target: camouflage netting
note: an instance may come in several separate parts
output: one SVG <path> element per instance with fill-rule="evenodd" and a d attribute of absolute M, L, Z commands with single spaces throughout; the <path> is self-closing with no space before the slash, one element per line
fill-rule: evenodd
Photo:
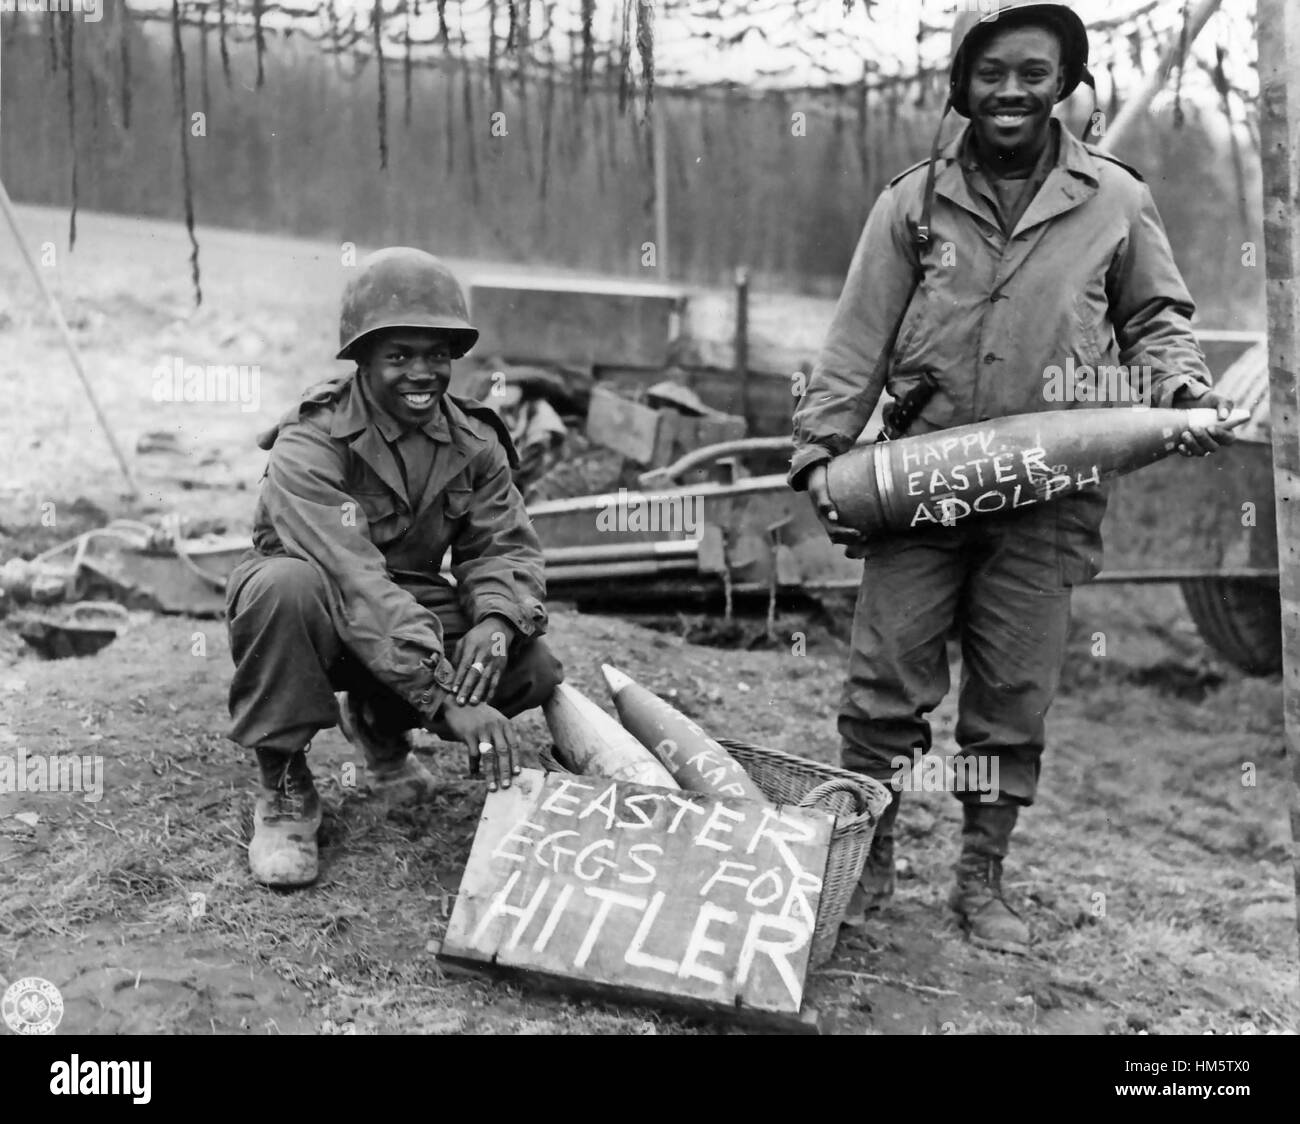
<path fill-rule="evenodd" d="M 392 83 L 400 74 L 403 124 L 411 124 L 414 67 L 459 67 L 467 84 L 470 66 L 485 70 L 494 91 L 511 82 L 521 91 L 535 73 L 582 90 L 617 90 L 620 112 L 639 104 L 636 125 L 652 130 L 655 87 L 694 94 L 815 91 L 834 100 L 837 122 L 856 113 L 864 137 L 869 101 L 882 97 L 893 108 L 904 98 L 921 107 L 943 100 L 953 0 L 921 0 L 905 5 L 849 0 L 837 5 L 821 0 L 329 0 L 325 4 L 301 5 L 270 0 L 119 0 L 108 7 L 104 31 L 86 35 L 81 10 L 3 14 L 4 41 L 45 38 L 49 67 L 67 70 L 66 99 L 72 161 L 69 243 L 75 243 L 78 193 L 76 85 L 78 72 L 89 72 L 94 135 L 103 115 L 115 129 L 132 128 L 132 25 L 169 24 L 185 222 L 191 237 L 191 265 L 196 304 L 202 297 L 189 155 L 191 92 L 195 84 L 206 107 L 213 55 L 227 84 L 245 79 L 232 73 L 231 45 L 253 45 L 256 89 L 267 85 L 267 54 L 294 39 L 305 39 L 358 74 L 370 65 L 377 91 L 376 148 L 381 169 L 388 167 Z M 1078 7 L 1089 24 L 1093 62 L 1110 116 L 1118 109 L 1121 86 L 1131 86 L 1152 70 L 1162 48 L 1189 20 L 1187 0 L 1131 0 L 1120 14 L 1106 0 L 1082 0 Z M 1200 45 L 1181 49 L 1171 85 L 1177 124 L 1182 100 L 1195 87 L 1238 127 L 1254 102 L 1253 13 L 1233 11 L 1216 16 Z M 548 137 L 555 98 L 546 96 L 539 108 Z"/>

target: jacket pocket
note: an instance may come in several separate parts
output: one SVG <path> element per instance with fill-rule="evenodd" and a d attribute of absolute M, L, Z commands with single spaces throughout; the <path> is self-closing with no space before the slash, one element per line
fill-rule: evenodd
<path fill-rule="evenodd" d="M 923 290 L 919 287 L 911 297 L 891 349 L 889 368 L 891 372 L 909 371 L 915 368 L 914 344 L 924 323 L 927 302 Z"/>
<path fill-rule="evenodd" d="M 368 525 L 371 541 L 377 545 L 389 542 L 403 534 L 409 527 L 405 512 L 399 508 L 398 502 L 391 492 L 358 492 L 352 492 L 352 498 L 357 504 Z"/>
<path fill-rule="evenodd" d="M 1073 310 L 1075 350 L 1080 361 L 1094 367 L 1105 359 L 1111 349 L 1103 338 L 1109 334 L 1105 318 L 1105 310 L 1096 306 L 1085 293 L 1078 293 L 1073 302 Z"/>
<path fill-rule="evenodd" d="M 448 487 L 444 493 L 444 515 L 449 520 L 457 520 L 466 517 L 470 512 L 474 499 L 474 492 L 472 488 L 464 487 Z"/>

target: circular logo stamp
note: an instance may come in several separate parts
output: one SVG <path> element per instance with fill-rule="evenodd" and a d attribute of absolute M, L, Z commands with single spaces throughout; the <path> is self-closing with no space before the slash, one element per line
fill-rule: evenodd
<path fill-rule="evenodd" d="M 28 977 L 17 980 L 6 989 L 0 1001 L 0 1013 L 10 1029 L 19 1034 L 30 1035 L 52 1034 L 61 1021 L 64 1011 L 63 999 L 58 989 L 48 981 L 38 977 Z"/>

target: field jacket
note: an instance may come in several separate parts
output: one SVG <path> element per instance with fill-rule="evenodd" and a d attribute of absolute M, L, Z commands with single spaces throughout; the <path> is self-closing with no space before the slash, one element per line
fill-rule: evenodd
<path fill-rule="evenodd" d="M 1199 397 L 1212 381 L 1189 324 L 1195 308 L 1175 262 L 1149 189 L 1135 171 L 1079 141 L 1053 119 L 1058 159 L 1008 238 L 987 199 L 971 189 L 960 162 L 969 128 L 944 148 L 937 170 L 930 243 L 921 260 L 922 279 L 913 293 L 918 258 L 912 234 L 922 209 L 927 163 L 916 164 L 891 182 L 877 200 L 864 226 L 829 332 L 793 419 L 795 448 L 788 479 L 801 491 L 809 468 L 852 447 L 868 422 L 884 388 L 897 399 L 931 371 L 939 386 L 910 431 L 920 433 L 1022 413 L 1099 405 L 1084 398 L 1044 394 L 1050 368 L 1079 373 L 1102 364 L 1150 369 L 1148 405 L 1166 406 L 1180 387 Z M 1106 502 L 1103 494 L 1086 498 L 1093 510 L 1083 520 L 1099 525 Z"/>
<path fill-rule="evenodd" d="M 271 452 L 255 515 L 254 547 L 263 556 L 286 555 L 312 563 L 326 580 L 333 623 L 346 647 L 380 680 L 429 718 L 436 713 L 455 674 L 445 652 L 442 623 L 429 605 L 456 603 L 471 624 L 495 613 L 509 620 L 523 637 L 546 631 L 542 550 L 510 471 L 518 463 L 507 431 L 492 410 L 446 395 L 429 429 L 437 445 L 432 471 L 420 497 L 408 495 L 398 460 L 371 415 L 353 375 L 317 386 L 258 442 Z M 438 571 L 449 548 L 455 589 Z"/>

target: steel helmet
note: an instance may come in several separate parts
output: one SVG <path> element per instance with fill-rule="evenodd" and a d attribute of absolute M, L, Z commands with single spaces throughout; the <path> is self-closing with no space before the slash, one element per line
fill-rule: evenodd
<path fill-rule="evenodd" d="M 422 250 L 409 247 L 387 247 L 368 256 L 360 263 L 357 274 L 349 280 L 344 292 L 340 320 L 340 349 L 337 359 L 356 359 L 357 344 L 376 331 L 394 327 L 442 329 L 450 336 L 452 358 L 461 358 L 476 343 L 479 332 L 469 324 L 467 302 L 458 280 L 440 259 Z"/>
<path fill-rule="evenodd" d="M 968 60 L 981 39 L 1004 26 L 1020 26 L 1028 22 L 1042 22 L 1051 26 L 1059 35 L 1062 45 L 1062 67 L 1065 79 L 1058 102 L 1068 97 L 1083 80 L 1092 86 L 1092 79 L 1087 67 L 1089 48 L 1086 28 L 1082 20 L 1068 3 L 1049 3 L 1036 0 L 991 0 L 991 11 L 981 12 L 972 4 L 958 12 L 953 26 L 949 86 L 949 101 L 953 109 L 962 116 L 970 117 L 967 101 Z"/>
<path fill-rule="evenodd" d="M 982 38 L 1002 26 L 1020 26 L 1028 22 L 1040 21 L 1055 29 L 1061 38 L 1064 81 L 1058 102 L 1071 95 L 1082 81 L 1092 89 L 1095 103 L 1096 89 L 1094 79 L 1087 67 L 1088 43 L 1085 24 L 1067 3 L 1036 0 L 992 0 L 993 11 L 981 12 L 971 3 L 957 13 L 953 27 L 948 96 L 933 139 L 927 171 L 921 215 L 914 232 L 914 241 L 920 251 L 929 244 L 937 165 L 944 121 L 951 110 L 970 118 L 966 87 L 969 56 Z M 1085 140 L 1091 128 L 1091 121 L 1084 129 Z M 1012 23 L 1001 23 L 1009 17 Z"/>

